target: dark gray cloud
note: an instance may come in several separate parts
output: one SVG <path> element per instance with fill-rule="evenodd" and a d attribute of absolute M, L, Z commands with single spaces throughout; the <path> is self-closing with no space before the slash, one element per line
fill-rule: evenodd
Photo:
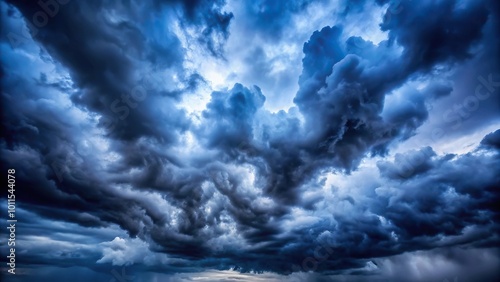
<path fill-rule="evenodd" d="M 181 17 L 180 25 L 184 28 L 195 28 L 196 34 L 193 39 L 199 42 L 208 50 L 211 55 L 222 58 L 224 57 L 224 44 L 229 35 L 229 26 L 234 14 L 222 11 L 223 6 L 226 4 L 224 0 L 211 1 L 195 0 L 181 1 L 183 0 L 169 0 L 165 1 L 158 1 L 159 7 L 162 4 L 173 5 L 181 5 L 183 17 Z"/>
<path fill-rule="evenodd" d="M 498 130 L 494 132 L 489 134 L 481 141 L 481 145 L 488 148 L 500 149 L 500 130 Z"/>
<path fill-rule="evenodd" d="M 389 32 L 389 39 L 396 42 L 404 48 L 403 54 L 406 58 L 404 68 L 409 69 L 426 69 L 434 67 L 437 62 L 459 61 L 472 56 L 470 48 L 472 44 L 477 42 L 481 37 L 482 28 L 485 24 L 489 15 L 486 5 L 486 1 L 466 2 L 461 3 L 457 1 L 421 1 L 418 6 L 410 1 L 399 1 L 400 13 L 393 14 L 390 19 L 382 23 L 381 28 Z"/>
<path fill-rule="evenodd" d="M 228 93 L 222 92 L 213 92 L 211 95 L 212 99 L 207 105 L 207 110 L 203 113 L 203 117 L 208 120 L 213 121 L 213 123 L 207 123 L 206 126 L 210 132 L 207 137 L 208 147 L 218 147 L 223 149 L 223 151 L 229 151 L 234 148 L 238 148 L 239 144 L 249 143 L 254 139 L 253 132 L 253 121 L 257 110 L 262 107 L 265 101 L 265 97 L 258 87 L 254 87 L 253 91 L 246 88 L 240 84 L 236 84 Z"/>
<path fill-rule="evenodd" d="M 495 1 L 375 1 L 379 5 L 389 5 L 379 27 L 389 36 L 377 44 L 359 36 L 346 36 L 347 26 L 327 26 L 313 33 L 303 46 L 302 74 L 289 83 L 299 84 L 292 108 L 271 113 L 266 107 L 266 94 L 259 86 L 245 86 L 239 83 L 213 91 L 207 85 L 208 80 L 191 67 L 190 47 L 219 60 L 225 60 L 225 41 L 231 36 L 257 35 L 278 42 L 290 29 L 292 18 L 304 12 L 313 2 L 266 1 L 242 3 L 238 12 L 245 11 L 244 22 L 252 32 L 230 35 L 229 30 L 233 15 L 224 1 L 82 2 L 57 3 L 57 10 L 47 10 L 35 2 L 2 1 L 2 11 L 1 62 L 2 111 L 1 170 L 16 168 L 20 234 L 27 281 L 32 273 L 50 276 L 61 267 L 84 266 L 76 271 L 95 280 L 109 281 L 114 266 L 130 265 L 133 274 L 151 280 L 155 273 L 202 273 L 208 269 L 275 272 L 281 275 L 311 270 L 317 273 L 302 279 L 314 281 L 335 281 L 347 275 L 364 282 L 372 277 L 393 281 L 404 272 L 387 273 L 397 256 L 403 269 L 418 259 L 452 260 L 454 265 L 470 265 L 462 248 L 479 257 L 481 253 L 488 256 L 484 275 L 475 274 L 481 281 L 494 281 L 493 265 L 497 264 L 500 175 L 499 131 L 492 132 L 464 153 L 442 154 L 431 143 L 405 152 L 394 153 L 393 149 L 412 138 L 420 138 L 419 131 L 442 109 L 439 102 L 462 98 L 462 84 L 474 90 L 475 83 L 457 80 L 471 68 L 496 83 L 497 64 L 480 64 L 498 57 L 498 13 Z M 245 62 L 254 73 L 273 74 L 271 62 L 262 46 L 253 46 Z M 495 125 L 496 117 L 493 106 L 487 106 L 472 123 L 456 131 L 466 137 L 472 129 Z M 185 98 L 194 91 L 209 97 L 203 111 L 191 113 Z M 344 15 L 370 13 L 365 1 L 340 4 Z M 445 279 L 450 271 L 424 273 L 421 277 Z M 481 84 L 493 94 L 499 87 Z M 407 281 L 418 281 L 419 274 L 413 272 Z M 25 20 L 32 37 L 24 31 L 21 19 Z M 41 25 L 41 10 L 47 15 L 47 22 Z"/>

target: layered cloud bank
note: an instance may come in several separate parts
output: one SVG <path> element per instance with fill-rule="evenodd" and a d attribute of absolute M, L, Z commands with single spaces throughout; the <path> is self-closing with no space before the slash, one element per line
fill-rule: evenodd
<path fill-rule="evenodd" d="M 2 165 L 2 170 L 16 169 L 16 200 L 18 204 L 19 275 L 7 279 L 47 279 L 53 277 L 102 281 L 186 281 L 202 279 L 209 281 L 451 281 L 495 281 L 499 278 L 500 126 L 500 56 L 499 3 L 493 0 L 471 1 L 257 1 L 251 2 L 229 1 L 50 1 L 5 1 L 1 3 Z"/>

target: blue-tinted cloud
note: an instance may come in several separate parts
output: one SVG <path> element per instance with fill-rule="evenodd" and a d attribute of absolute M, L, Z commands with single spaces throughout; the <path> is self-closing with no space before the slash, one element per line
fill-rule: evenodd
<path fill-rule="evenodd" d="M 498 113 L 498 31 L 498 4 L 494 1 L 360 1 L 336 3 L 325 1 L 264 1 L 241 3 L 220 1 L 88 2 L 54 0 L 41 3 L 2 1 L 1 71 L 2 103 L 1 171 L 15 167 L 19 226 L 20 279 L 28 281 L 34 276 L 49 280 L 64 267 L 84 267 L 75 271 L 98 282 L 116 279 L 126 265 L 130 275 L 147 281 L 157 278 L 178 280 L 232 275 L 236 278 L 311 281 L 361 280 L 414 281 L 421 279 L 446 279 L 454 272 L 462 273 L 464 281 L 494 281 L 498 276 L 498 208 L 500 180 Z M 311 33 L 300 45 L 302 62 L 293 56 L 294 32 L 318 8 L 332 9 L 331 22 Z M 236 80 L 264 82 L 265 87 L 233 83 L 215 88 L 207 73 L 197 69 L 198 60 L 226 63 Z M 379 35 L 367 38 L 336 18 L 359 19 L 376 17 Z M 270 111 L 269 98 L 294 88 L 288 85 L 297 85 L 292 108 Z M 441 270 L 404 271 L 419 259 L 450 266 Z M 225 48 L 227 41 L 241 38 L 250 52 L 236 56 Z M 439 150 L 454 135 L 468 144 L 452 153 Z M 473 271 L 468 255 L 484 262 L 483 273 Z M 191 104 L 196 95 L 204 98 L 202 105 Z M 282 53 L 272 45 L 290 48 Z M 410 141 L 419 146 L 407 150 Z M 388 271 L 396 265 L 404 270 Z M 236 62 L 227 62 L 233 58 L 245 58 Z"/>

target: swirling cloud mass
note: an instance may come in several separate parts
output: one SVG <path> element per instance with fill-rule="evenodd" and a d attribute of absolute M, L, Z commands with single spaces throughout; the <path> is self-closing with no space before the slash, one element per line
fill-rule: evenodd
<path fill-rule="evenodd" d="M 64 0 L 1 1 L 1 76 L 2 102 L 1 171 L 16 170 L 16 275 L 9 274 L 7 237 L 2 235 L 2 281 L 474 281 L 497 281 L 500 277 L 500 207 L 500 2 L 493 0 L 342 0 L 252 1 L 222 0 L 88 1 Z M 2 220 L 7 221 L 7 208 L 1 208 Z M 7 193 L 1 193 L 2 202 L 7 203 Z"/>

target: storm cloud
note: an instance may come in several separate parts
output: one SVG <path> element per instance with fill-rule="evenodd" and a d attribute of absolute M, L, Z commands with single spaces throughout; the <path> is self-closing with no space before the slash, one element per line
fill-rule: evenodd
<path fill-rule="evenodd" d="M 1 2 L 1 73 L 2 101 L 1 170 L 15 169 L 19 260 L 15 277 L 2 270 L 8 281 L 28 281 L 38 276 L 43 281 L 72 275 L 64 269 L 71 267 L 85 280 L 108 281 L 114 279 L 184 281 L 202 277 L 211 281 L 255 280 L 276 281 L 448 281 L 495 281 L 498 277 L 500 157 L 500 88 L 498 8 L 496 1 L 261 1 L 253 2 L 223 1 L 45 1 L 6 1 Z M 373 34 L 361 33 L 354 26 L 363 20 Z M 483 265 L 476 269 L 472 257 Z M 281 106 L 288 98 L 290 107 Z"/>

